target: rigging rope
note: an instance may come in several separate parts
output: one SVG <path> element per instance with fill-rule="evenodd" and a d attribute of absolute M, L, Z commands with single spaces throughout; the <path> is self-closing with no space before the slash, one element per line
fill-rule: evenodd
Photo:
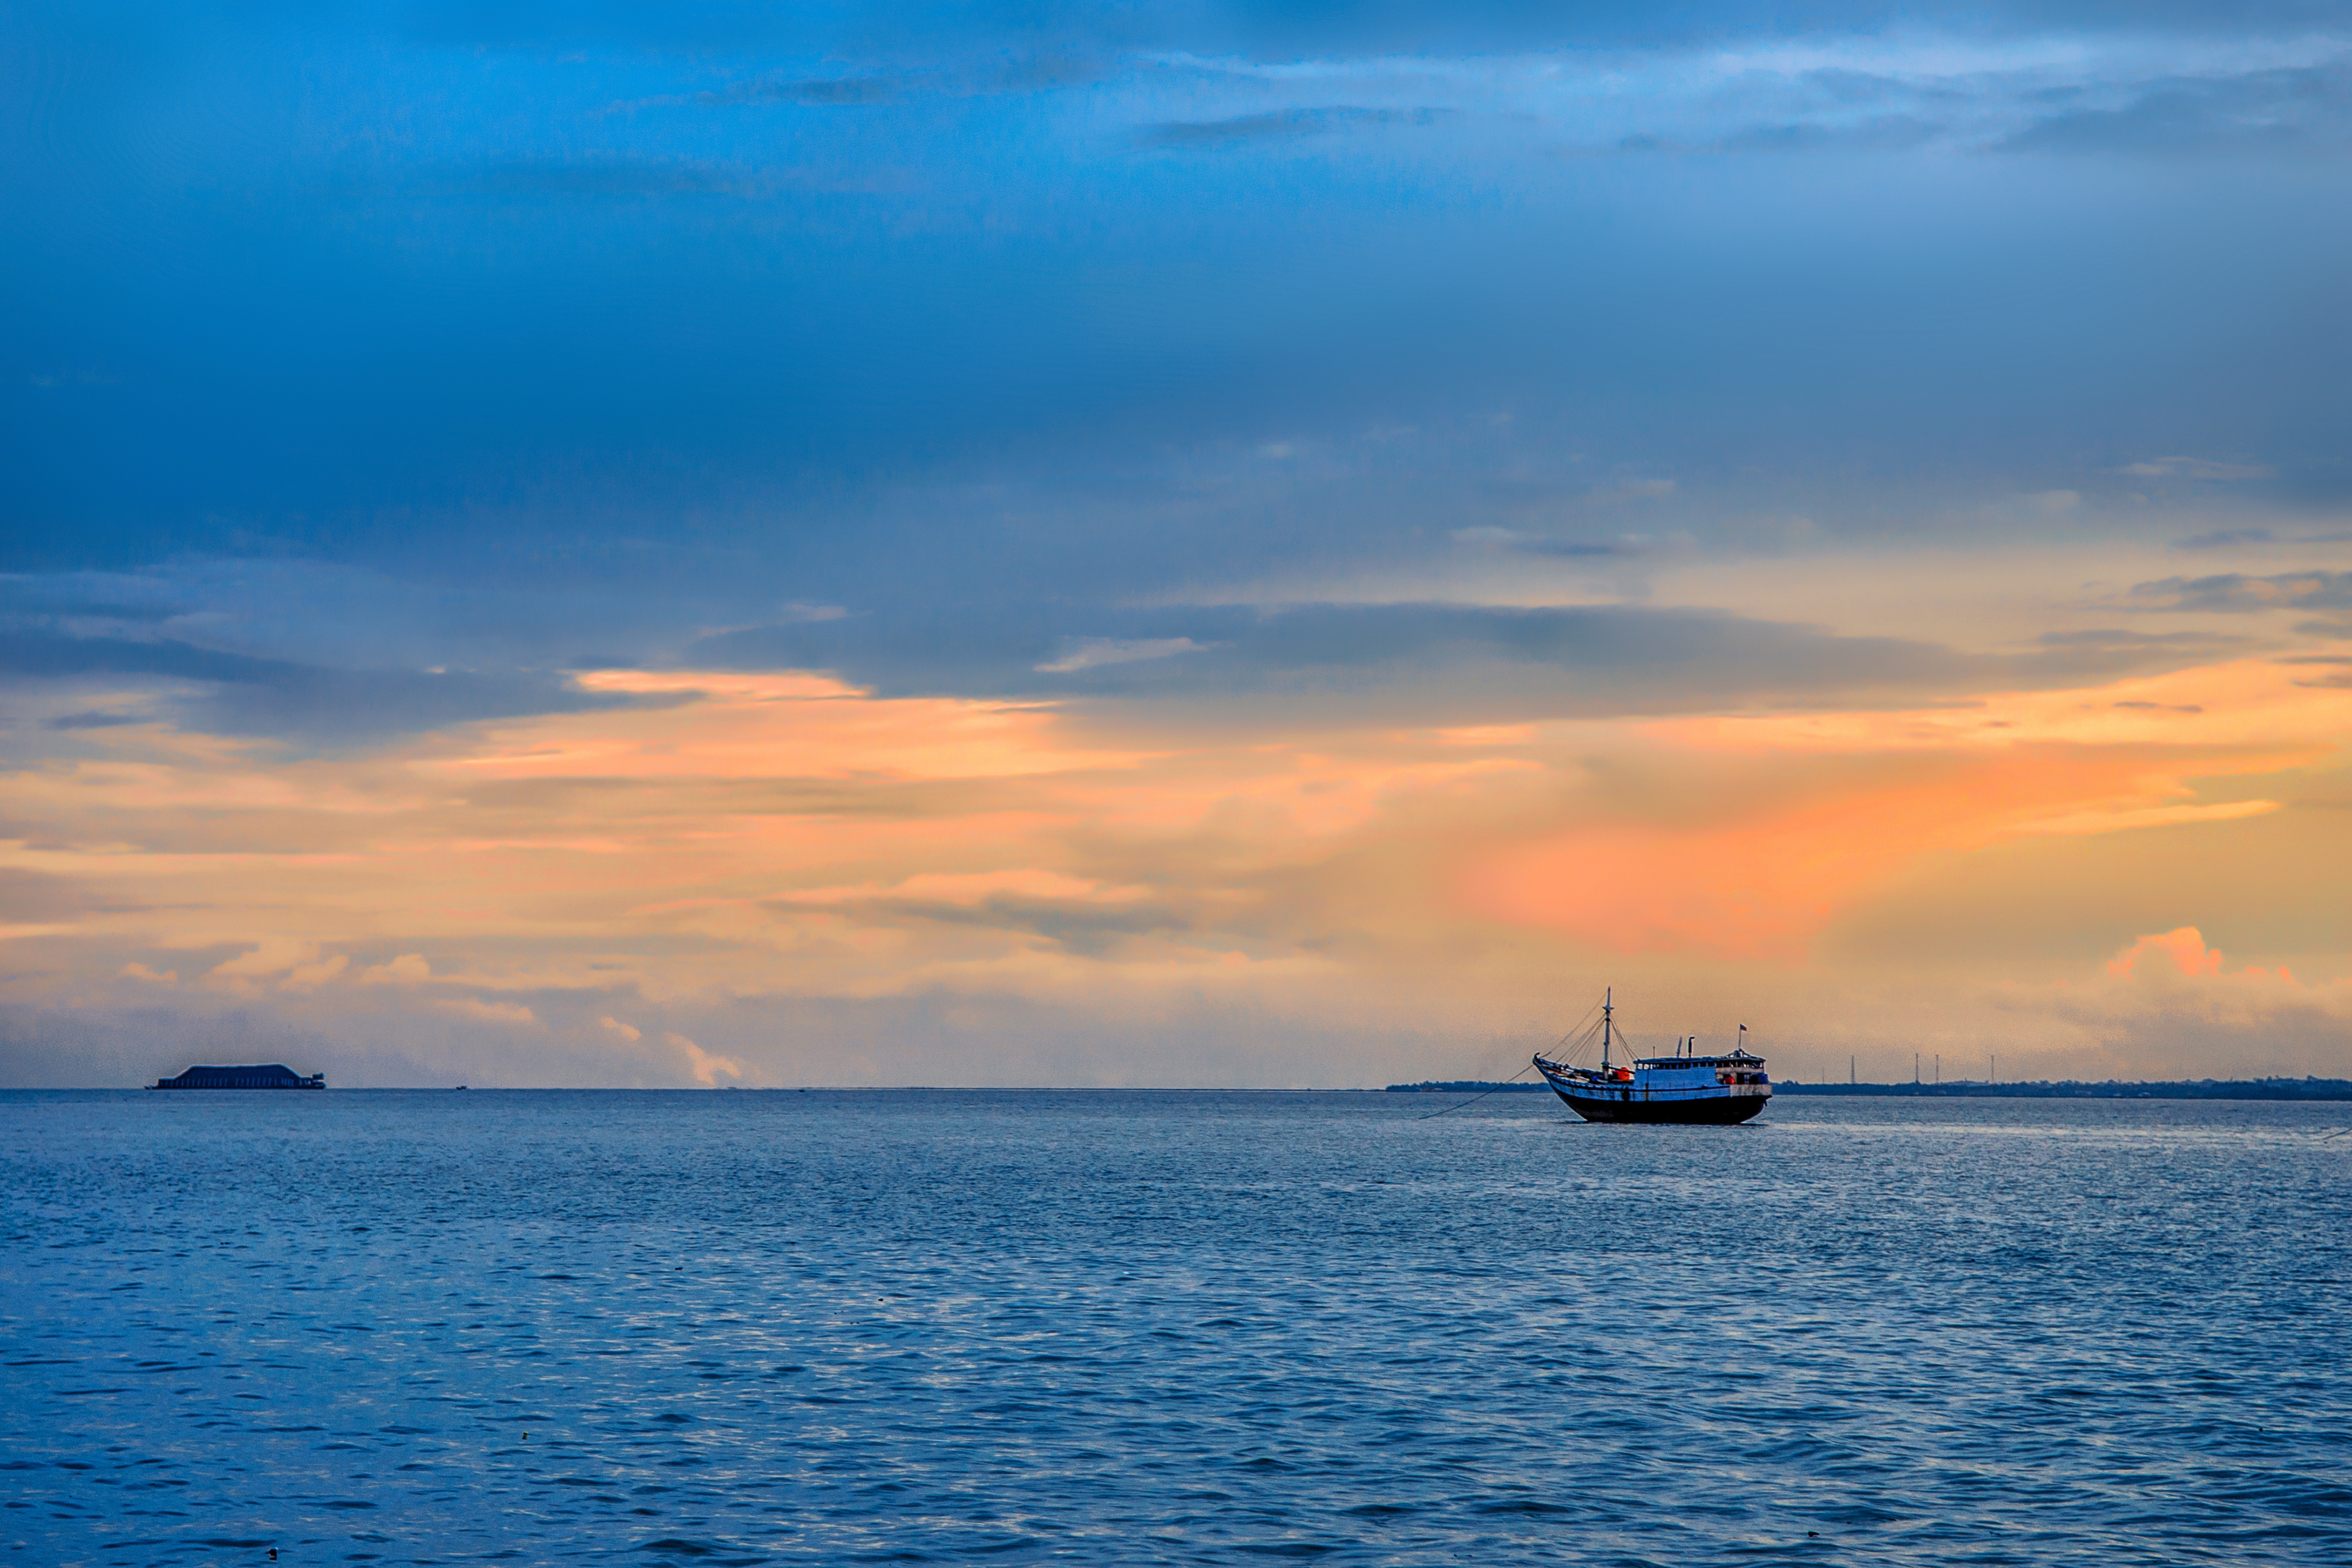
<path fill-rule="evenodd" d="M 1556 1052 L 1566 1047 L 1569 1051 L 1566 1060 L 1570 1065 L 1576 1065 L 1583 1053 L 1591 1048 L 1594 1037 L 1601 1028 L 1603 1021 L 1592 1018 L 1592 1013 L 1601 1010 L 1599 1004 L 1587 1012 L 1585 1022 L 1570 1037 L 1566 1037 L 1553 1047 Z M 1623 1032 L 1621 1028 L 1618 1032 L 1622 1037 Z"/>
<path fill-rule="evenodd" d="M 1563 1035 L 1554 1047 L 1587 1031 L 1594 1019 L 1594 1015 L 1602 1010 L 1604 1003 L 1596 1003 L 1590 1007 L 1582 1017 Z"/>
<path fill-rule="evenodd" d="M 1510 1079 L 1486 1089 L 1472 1099 L 1413 1119 L 1417 1121 L 1433 1119 L 1464 1108 L 1503 1089 L 1532 1069 L 1535 1065 L 1531 1062 Z"/>
<path fill-rule="evenodd" d="M 1568 1049 L 1567 1062 L 1572 1066 L 1583 1051 L 1590 1048 L 1592 1035 L 1601 1027 L 1602 1021 L 1593 1016 L 1603 1009 L 1603 1003 L 1595 1003 L 1589 1008 L 1583 1017 L 1554 1044 L 1550 1050 L 1556 1055 L 1564 1048 Z M 1509 1079 L 1454 1105 L 1414 1118 L 1418 1121 L 1433 1119 L 1465 1108 L 1508 1087 L 1535 1068 L 1535 1063 L 1531 1061 Z"/>

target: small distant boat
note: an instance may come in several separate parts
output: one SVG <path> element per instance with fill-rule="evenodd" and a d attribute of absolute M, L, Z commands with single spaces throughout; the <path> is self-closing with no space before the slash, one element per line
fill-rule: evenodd
<path fill-rule="evenodd" d="M 149 1088 L 158 1090 L 214 1090 L 257 1089 L 323 1090 L 326 1087 L 323 1074 L 302 1076 L 281 1064 L 260 1066 L 193 1066 L 175 1078 L 161 1079 Z"/>
<path fill-rule="evenodd" d="M 1537 1054 L 1532 1062 L 1560 1098 L 1587 1121 L 1702 1124 L 1728 1124 L 1745 1121 L 1763 1110 L 1773 1092 L 1763 1059 L 1739 1047 L 1726 1055 L 1698 1054 L 1695 1038 L 1678 1045 L 1675 1056 L 1633 1059 L 1629 1067 L 1612 1064 L 1613 998 L 1605 991 L 1601 1024 L 1601 1066 L 1597 1069 L 1576 1067 Z"/>

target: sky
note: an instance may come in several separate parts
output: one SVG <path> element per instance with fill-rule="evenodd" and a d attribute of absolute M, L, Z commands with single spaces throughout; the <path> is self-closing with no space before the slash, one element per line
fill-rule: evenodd
<path fill-rule="evenodd" d="M 32 4 L 0 30 L 0 1085 L 132 1085 L 199 1061 L 283 1061 L 341 1084 L 1353 1086 L 1511 1074 L 1612 988 L 1637 1047 L 1748 1037 L 1783 1079 L 2352 1077 L 2352 18 L 2321 4 L 1297 5 Z"/>

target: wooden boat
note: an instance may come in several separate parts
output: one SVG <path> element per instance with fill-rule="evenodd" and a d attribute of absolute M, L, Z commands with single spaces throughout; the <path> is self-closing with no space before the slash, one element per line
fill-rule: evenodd
<path fill-rule="evenodd" d="M 1630 1065 L 1613 1064 L 1613 999 L 1604 993 L 1600 1068 L 1574 1067 L 1537 1053 L 1532 1062 L 1560 1098 L 1588 1121 L 1728 1124 L 1748 1121 L 1764 1109 L 1773 1092 L 1764 1060 L 1740 1047 L 1723 1056 L 1698 1053 L 1696 1039 L 1679 1043 L 1675 1056 L 1632 1059 Z"/>

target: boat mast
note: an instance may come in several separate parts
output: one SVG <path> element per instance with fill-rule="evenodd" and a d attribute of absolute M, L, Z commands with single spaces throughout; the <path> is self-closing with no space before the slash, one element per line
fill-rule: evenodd
<path fill-rule="evenodd" d="M 1605 1073 L 1610 1068 L 1611 1064 L 1610 1053 L 1612 1022 L 1612 989 L 1604 987 L 1604 1026 L 1602 1067 Z"/>

